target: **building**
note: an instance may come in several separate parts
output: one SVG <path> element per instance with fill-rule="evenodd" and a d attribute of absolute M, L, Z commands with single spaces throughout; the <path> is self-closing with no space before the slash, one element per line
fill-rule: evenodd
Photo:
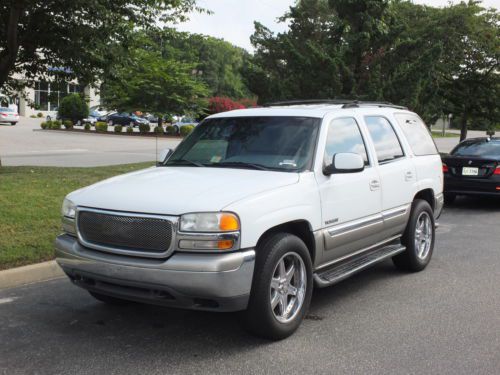
<path fill-rule="evenodd" d="M 12 94 L 8 96 L 4 95 L 0 92 L 0 106 L 17 106 L 18 112 L 21 116 L 27 116 L 36 115 L 41 112 L 44 118 L 48 115 L 54 116 L 62 99 L 67 95 L 71 93 L 83 93 L 90 107 L 100 105 L 100 97 L 95 87 L 79 85 L 77 81 L 53 80 L 40 80 L 36 82 L 34 87 L 30 88 L 25 88 L 22 93 Z M 14 78 L 22 80 L 22 75 Z"/>

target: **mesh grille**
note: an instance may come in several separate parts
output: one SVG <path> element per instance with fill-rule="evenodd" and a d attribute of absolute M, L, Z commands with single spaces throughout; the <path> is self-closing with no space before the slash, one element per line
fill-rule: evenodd
<path fill-rule="evenodd" d="M 166 219 L 131 216 L 124 216 L 86 211 L 80 211 L 78 218 L 78 226 L 79 232 L 84 241 L 91 244 L 138 252 L 162 253 L 167 251 L 170 247 L 172 239 L 172 222 Z"/>

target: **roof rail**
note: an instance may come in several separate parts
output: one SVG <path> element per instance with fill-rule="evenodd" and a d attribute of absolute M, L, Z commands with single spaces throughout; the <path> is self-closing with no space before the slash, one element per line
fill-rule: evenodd
<path fill-rule="evenodd" d="M 327 104 L 336 105 L 342 105 L 342 108 L 358 108 L 362 106 L 368 106 L 387 107 L 399 109 L 407 109 L 407 107 L 395 105 L 389 102 L 369 101 L 364 101 L 344 99 L 307 99 L 305 100 L 297 100 L 281 101 L 277 102 L 267 103 L 262 106 L 267 107 L 282 106 L 299 105 Z"/>

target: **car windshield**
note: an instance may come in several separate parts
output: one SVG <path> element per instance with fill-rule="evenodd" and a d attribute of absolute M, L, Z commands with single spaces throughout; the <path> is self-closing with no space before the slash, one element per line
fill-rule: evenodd
<path fill-rule="evenodd" d="M 496 158 L 500 157 L 500 140 L 495 139 L 489 141 L 485 140 L 479 141 L 466 141 L 458 145 L 451 153 L 451 155 L 460 156 L 468 156 L 489 157 Z"/>
<path fill-rule="evenodd" d="M 14 112 L 13 109 L 5 107 L 0 107 L 0 111 L 3 112 Z"/>
<path fill-rule="evenodd" d="M 245 168 L 294 172 L 311 168 L 316 139 L 321 120 L 316 118 L 296 117 L 234 117 L 232 118 L 219 118 L 206 120 L 194 130 L 192 134 L 181 143 L 165 165 L 170 166 L 192 166 Z"/>

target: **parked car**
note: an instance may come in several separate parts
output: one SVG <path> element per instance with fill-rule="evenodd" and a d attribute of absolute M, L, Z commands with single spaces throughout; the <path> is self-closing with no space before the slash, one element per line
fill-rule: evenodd
<path fill-rule="evenodd" d="M 97 118 L 97 121 L 102 122 L 107 122 L 108 117 L 117 113 L 116 111 L 111 111 L 102 115 Z"/>
<path fill-rule="evenodd" d="M 6 107 L 0 107 L 0 123 L 9 123 L 14 126 L 15 125 L 16 125 L 19 120 L 19 114 L 13 109 Z"/>
<path fill-rule="evenodd" d="M 115 113 L 108 116 L 106 122 L 111 126 L 116 125 L 131 126 L 135 127 L 141 124 L 149 124 L 148 120 L 129 113 L 122 112 L 120 113 Z"/>
<path fill-rule="evenodd" d="M 60 120 L 60 117 L 58 113 L 58 107 L 54 107 L 56 108 L 53 108 L 49 111 L 47 111 L 46 120 L 46 121 L 59 120 Z"/>
<path fill-rule="evenodd" d="M 457 195 L 479 195 L 500 196 L 500 138 L 491 138 L 479 138 L 467 139 L 456 146 L 447 156 L 443 157 L 444 187 L 444 197 L 446 203 L 453 203 Z"/>
<path fill-rule="evenodd" d="M 198 125 L 198 122 L 197 122 L 193 119 L 189 117 L 183 117 L 178 121 L 172 124 L 177 134 L 180 133 L 180 129 L 185 126 L 191 125 L 196 126 Z"/>
<path fill-rule="evenodd" d="M 441 159 L 427 128 L 419 117 L 405 108 L 384 103 L 367 103 L 347 101 L 284 103 L 266 108 L 248 109 L 222 113 L 208 117 L 174 151 L 164 150 L 157 167 L 113 178 L 73 192 L 65 198 L 62 209 L 64 233 L 55 242 L 57 261 L 74 284 L 87 290 L 100 301 L 114 303 L 130 300 L 168 306 L 211 311 L 243 311 L 241 318 L 246 328 L 255 334 L 273 339 L 281 339 L 290 335 L 298 328 L 309 307 L 313 288 L 330 286 L 378 262 L 391 258 L 397 268 L 413 272 L 425 270 L 432 256 L 435 238 L 435 224 L 443 205 Z M 162 194 L 137 194 L 138 191 L 158 191 Z"/>
<path fill-rule="evenodd" d="M 83 125 L 87 123 L 93 126 L 95 126 L 95 123 L 99 120 L 97 119 L 101 116 L 100 113 L 94 110 L 92 110 L 89 112 L 89 116 L 80 121 L 78 121 L 76 125 Z"/>
<path fill-rule="evenodd" d="M 92 106 L 94 107 L 90 107 L 90 113 L 91 113 L 97 114 L 98 115 L 93 117 L 98 117 L 106 115 L 110 112 L 100 106 Z"/>

